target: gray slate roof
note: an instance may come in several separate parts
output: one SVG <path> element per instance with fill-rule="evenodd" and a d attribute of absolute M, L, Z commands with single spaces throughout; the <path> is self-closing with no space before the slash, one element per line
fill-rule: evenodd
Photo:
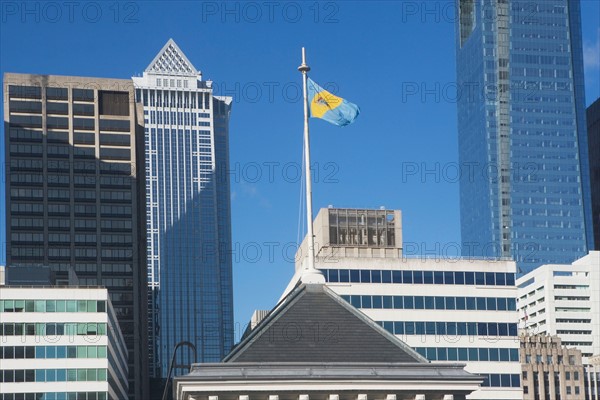
<path fill-rule="evenodd" d="M 427 363 L 429 362 L 404 343 L 371 320 L 324 285 L 316 284 L 301 284 L 277 305 L 271 312 L 223 361 L 227 363 L 295 363 L 299 362 L 316 363 Z"/>

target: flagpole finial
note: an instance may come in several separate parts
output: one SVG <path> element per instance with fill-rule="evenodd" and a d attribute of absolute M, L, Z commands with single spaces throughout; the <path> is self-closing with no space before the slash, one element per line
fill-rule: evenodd
<path fill-rule="evenodd" d="M 306 64 L 306 52 L 304 47 L 302 47 L 302 63 L 298 68 L 299 71 L 303 73 L 308 73 L 306 72 L 310 71 L 310 67 Z"/>

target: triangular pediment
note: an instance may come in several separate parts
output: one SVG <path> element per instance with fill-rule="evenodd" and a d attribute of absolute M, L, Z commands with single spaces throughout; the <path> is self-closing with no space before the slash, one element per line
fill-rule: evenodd
<path fill-rule="evenodd" d="M 389 362 L 426 363 L 426 360 L 398 338 L 388 332 L 325 286 L 320 284 L 302 284 L 293 291 L 225 358 L 224 362 L 340 362 L 348 363 L 363 362 Z"/>
<path fill-rule="evenodd" d="M 167 75 L 186 76 L 196 76 L 200 74 L 177 45 L 172 38 L 169 40 L 149 65 L 145 71 L 146 73 Z"/>

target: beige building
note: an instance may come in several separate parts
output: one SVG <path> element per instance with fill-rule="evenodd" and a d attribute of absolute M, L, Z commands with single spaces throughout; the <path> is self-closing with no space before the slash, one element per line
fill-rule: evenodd
<path fill-rule="evenodd" d="M 402 223 L 400 210 L 370 209 L 341 209 L 331 207 L 321 209 L 315 218 L 313 224 L 315 243 L 315 255 L 318 261 L 326 262 L 330 261 L 335 262 L 339 258 L 359 257 L 364 258 L 400 258 L 402 254 Z M 304 263 L 308 254 L 308 244 L 305 237 L 296 255 L 296 270 Z"/>
<path fill-rule="evenodd" d="M 521 345 L 520 359 L 522 367 L 523 400 L 549 399 L 554 400 L 585 400 L 584 369 L 580 350 L 563 346 L 559 337 L 555 336 L 535 335 L 524 335 L 520 337 Z"/>

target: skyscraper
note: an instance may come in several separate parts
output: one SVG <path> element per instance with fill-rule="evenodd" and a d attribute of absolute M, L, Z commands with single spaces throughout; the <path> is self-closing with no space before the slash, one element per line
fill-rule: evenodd
<path fill-rule="evenodd" d="M 212 82 L 202 80 L 202 76 L 171 38 L 152 61 L 141 77 L 133 77 L 137 99 L 143 103 L 145 120 L 147 224 L 148 293 L 151 376 L 156 377 L 166 376 L 173 349 L 178 342 L 189 341 L 196 344 L 199 362 L 218 361 L 228 353 L 233 345 L 232 267 L 230 250 L 231 236 L 230 197 L 228 171 L 228 123 L 232 98 L 213 96 Z M 178 363 L 193 363 L 192 353 L 186 353 L 178 357 Z"/>
<path fill-rule="evenodd" d="M 67 281 L 69 267 L 74 267 L 81 285 L 103 286 L 107 288 L 128 350 L 129 378 L 129 397 L 137 400 L 148 399 L 147 385 L 146 268 L 144 186 L 143 117 L 141 105 L 134 103 L 133 85 L 129 80 L 6 73 L 4 77 L 4 111 L 6 175 L 7 239 L 7 265 L 15 267 L 48 266 L 56 273 L 58 281 Z"/>
<path fill-rule="evenodd" d="M 463 174 L 460 184 L 461 233 L 465 255 L 513 257 L 523 273 L 545 263 L 569 263 L 587 253 L 593 246 L 588 150 L 585 115 L 580 7 L 578 0 L 542 0 L 522 2 L 501 0 L 457 0 L 459 15 L 457 26 L 457 77 L 460 94 L 458 104 L 459 160 L 463 168 L 475 172 Z"/>
<path fill-rule="evenodd" d="M 590 176 L 592 196 L 592 207 L 593 217 L 594 235 L 595 241 L 594 250 L 600 250 L 600 97 L 588 107 L 587 112 L 588 134 L 590 167 Z"/>

